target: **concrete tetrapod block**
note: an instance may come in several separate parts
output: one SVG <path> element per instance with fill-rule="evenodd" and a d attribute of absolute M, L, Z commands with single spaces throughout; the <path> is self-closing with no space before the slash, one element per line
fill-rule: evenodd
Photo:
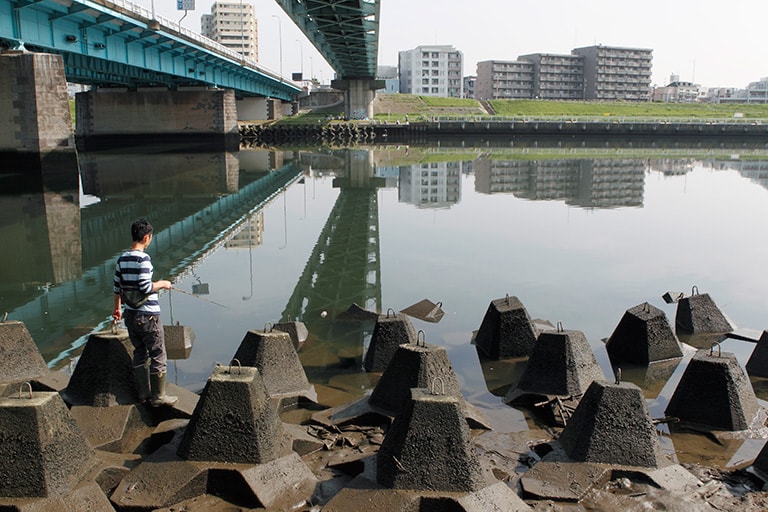
<path fill-rule="evenodd" d="M 368 401 L 370 405 L 396 415 L 411 398 L 411 388 L 430 388 L 438 378 L 444 394 L 455 396 L 461 396 L 460 388 L 446 351 L 444 347 L 425 344 L 415 345 L 400 345 L 396 351 L 390 363 L 371 394 Z"/>
<path fill-rule="evenodd" d="M 229 462 L 258 464 L 275 459 L 289 452 L 275 404 L 270 399 L 258 369 L 251 367 L 233 367 L 217 366 L 208 380 L 179 445 L 178 455 L 188 460 Z"/>
<path fill-rule="evenodd" d="M 121 479 L 110 498 L 119 510 L 154 510 L 172 506 L 172 510 L 187 510 L 177 504 L 208 494 L 213 494 L 232 501 L 249 510 L 265 508 L 283 511 L 294 510 L 297 503 L 307 502 L 317 484 L 317 480 L 298 455 L 292 452 L 287 455 L 258 465 L 209 461 L 191 461 L 179 459 L 176 453 L 176 440 L 163 446 L 145 459 Z"/>
<path fill-rule="evenodd" d="M 641 389 L 631 383 L 621 383 L 617 384 L 600 381 L 594 381 L 588 388 L 562 432 L 559 441 L 570 458 L 575 461 L 655 468 L 666 462 Z"/>
<path fill-rule="evenodd" d="M 20 396 L 0 398 L 0 472 L 0 496 L 13 498 L 58 496 L 69 493 L 88 472 L 95 463 L 94 453 L 57 392 L 24 392 Z"/>
<path fill-rule="evenodd" d="M 122 329 L 114 333 L 107 331 L 91 334 L 73 372 L 68 385 L 62 394 L 65 400 L 71 405 L 85 405 L 99 407 L 106 407 L 119 404 L 130 404 L 138 402 L 138 396 L 134 382 L 132 363 L 133 348 L 126 329 Z"/>
<path fill-rule="evenodd" d="M 718 333 L 726 333 L 731 331 L 733 327 L 725 317 L 708 294 L 698 294 L 698 290 L 694 287 L 694 291 L 691 296 L 680 299 L 677 305 L 675 322 L 676 332 L 687 334 Z"/>
<path fill-rule="evenodd" d="M 697 424 L 718 430 L 737 431 L 751 428 L 760 408 L 751 384 L 733 353 L 720 353 L 719 347 L 717 353 L 712 349 L 698 350 L 688 364 L 665 410 L 666 416 L 677 417 L 682 422 Z"/>
<path fill-rule="evenodd" d="M 385 437 L 377 456 L 377 482 L 389 488 L 468 492 L 475 491 L 489 485 L 490 481 L 483 472 L 475 452 L 469 428 L 463 416 L 459 397 L 449 395 L 435 394 L 426 389 L 412 389 L 411 399 L 395 419 Z"/>
<path fill-rule="evenodd" d="M 678 341 L 663 311 L 645 302 L 627 310 L 612 334 L 606 342 L 606 349 L 612 362 L 623 362 L 640 365 L 646 365 L 653 362 L 675 358 L 682 357 L 682 351 Z"/>
<path fill-rule="evenodd" d="M 15 321 L 0 322 L 0 385 L 30 380 L 48 373 L 48 368 L 33 339 L 23 322 Z"/>
<path fill-rule="evenodd" d="M 294 321 L 290 322 L 275 323 L 272 329 L 288 333 L 296 351 L 300 350 L 307 338 L 309 333 L 304 323 L 299 321 Z"/>
<path fill-rule="evenodd" d="M 756 472 L 764 481 L 768 481 L 768 442 L 766 442 L 762 448 L 753 462 L 752 467 Z"/>
<path fill-rule="evenodd" d="M 386 315 L 379 315 L 364 359 L 364 369 L 369 372 L 384 372 L 400 344 L 415 344 L 417 340 L 417 333 L 407 316 L 399 313 L 390 313 L 390 309 Z"/>
<path fill-rule="evenodd" d="M 768 331 L 762 331 L 762 333 L 754 348 L 746 365 L 746 370 L 750 376 L 763 377 L 763 378 L 768 377 Z"/>
<path fill-rule="evenodd" d="M 166 345 L 167 358 L 172 360 L 187 359 L 191 353 L 196 336 L 192 328 L 188 326 L 176 325 L 163 325 L 165 345 Z"/>
<path fill-rule="evenodd" d="M 537 338 L 537 331 L 526 309 L 518 298 L 506 296 L 492 301 L 475 336 L 474 341 L 477 347 L 489 358 L 500 359 L 530 356 Z"/>
<path fill-rule="evenodd" d="M 594 380 L 605 380 L 605 376 L 597 361 L 585 336 L 581 331 L 567 330 L 553 330 L 540 333 L 525 370 L 516 387 L 511 388 L 504 399 L 506 403 L 515 402 L 525 395 L 535 395 L 573 397 L 582 395 Z"/>
<path fill-rule="evenodd" d="M 281 397 L 307 394 L 311 388 L 294 346 L 288 333 L 272 329 L 268 331 L 249 330 L 246 334 L 234 356 L 243 366 L 250 366 L 258 369 L 270 396 L 275 397 Z"/>

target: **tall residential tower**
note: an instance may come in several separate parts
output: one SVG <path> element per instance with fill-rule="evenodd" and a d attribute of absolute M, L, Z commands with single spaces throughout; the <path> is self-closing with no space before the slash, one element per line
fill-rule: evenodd
<path fill-rule="evenodd" d="M 211 14 L 206 14 L 201 17 L 201 31 L 203 36 L 207 37 L 248 58 L 258 62 L 258 30 L 257 21 L 254 15 L 254 8 L 251 3 L 237 2 L 223 2 L 215 1 L 211 7 Z"/>

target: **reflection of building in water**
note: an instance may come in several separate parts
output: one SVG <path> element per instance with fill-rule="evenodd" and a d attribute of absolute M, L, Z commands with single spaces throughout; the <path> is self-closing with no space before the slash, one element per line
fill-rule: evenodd
<path fill-rule="evenodd" d="M 715 162 L 716 169 L 718 164 L 723 164 L 723 167 L 737 170 L 742 176 L 759 185 L 767 189 L 768 189 L 768 161 L 764 160 L 736 160 L 738 161 L 719 162 Z"/>
<path fill-rule="evenodd" d="M 419 207 L 428 207 L 433 208 L 448 207 L 459 202 L 461 198 L 461 186 L 462 162 L 442 162 L 440 163 L 427 163 L 418 165 L 401 167 L 399 175 L 399 201 L 413 204 Z"/>
<path fill-rule="evenodd" d="M 683 175 L 693 170 L 693 161 L 690 159 L 655 159 L 649 162 L 649 169 L 660 172 L 667 176 L 679 175 Z"/>
<path fill-rule="evenodd" d="M 499 193 L 511 193 L 517 197 L 535 200 L 562 200 L 569 204 L 592 208 L 607 208 L 621 206 L 639 206 L 643 204 L 645 161 L 636 159 L 616 160 L 556 160 L 510 161 L 479 159 L 474 162 L 475 180 L 475 189 L 479 192 L 488 194 Z"/>
<path fill-rule="evenodd" d="M 264 215 L 263 210 L 259 210 L 247 216 L 249 217 L 238 227 L 236 232 L 225 244 L 225 249 L 249 248 L 262 245 L 263 241 L 264 223 Z"/>

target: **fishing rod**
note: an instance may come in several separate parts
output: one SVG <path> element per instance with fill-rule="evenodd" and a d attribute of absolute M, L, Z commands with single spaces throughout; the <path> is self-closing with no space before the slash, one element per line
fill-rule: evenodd
<path fill-rule="evenodd" d="M 230 307 L 214 301 L 186 291 L 180 289 L 175 287 L 171 287 L 171 290 L 179 292 L 196 298 L 213 304 L 226 309 L 233 311 Z"/>

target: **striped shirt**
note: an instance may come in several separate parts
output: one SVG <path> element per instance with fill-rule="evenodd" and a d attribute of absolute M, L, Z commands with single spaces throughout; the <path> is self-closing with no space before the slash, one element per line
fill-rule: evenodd
<path fill-rule="evenodd" d="M 125 308 L 155 314 L 160 314 L 160 308 L 157 292 L 152 292 L 153 286 L 152 278 L 153 276 L 153 267 L 151 261 L 150 256 L 142 251 L 136 250 L 129 250 L 122 254 L 117 260 L 114 278 L 113 289 L 115 294 L 119 294 L 122 288 L 133 289 L 137 289 L 145 294 L 150 294 L 148 299 L 140 308 L 133 308 L 126 304 Z"/>

